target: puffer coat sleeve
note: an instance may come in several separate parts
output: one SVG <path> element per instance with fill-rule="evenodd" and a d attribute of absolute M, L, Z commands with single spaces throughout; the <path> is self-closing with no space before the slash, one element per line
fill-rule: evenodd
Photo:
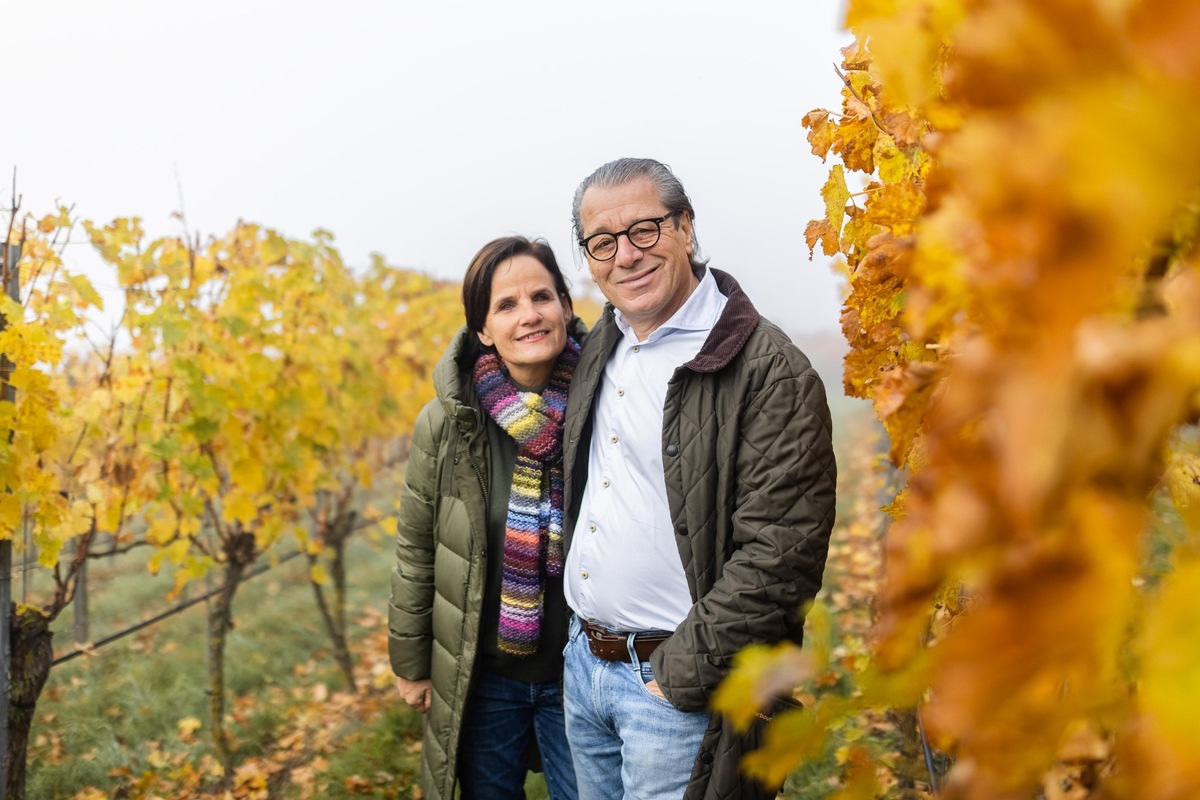
<path fill-rule="evenodd" d="M 409 680 L 422 680 L 430 677 L 433 636 L 432 613 L 434 600 L 435 510 L 438 470 L 438 453 L 446 414 L 436 399 L 426 405 L 419 415 L 414 429 L 398 520 L 396 561 L 392 571 L 389 610 L 389 654 L 394 674 Z"/>

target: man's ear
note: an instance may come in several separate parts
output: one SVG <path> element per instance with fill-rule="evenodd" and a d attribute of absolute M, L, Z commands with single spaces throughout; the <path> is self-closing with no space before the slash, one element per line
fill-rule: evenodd
<path fill-rule="evenodd" d="M 684 235 L 686 242 L 686 249 L 689 257 L 694 255 L 692 227 L 691 219 L 690 215 L 684 213 L 680 215 L 680 232 Z"/>

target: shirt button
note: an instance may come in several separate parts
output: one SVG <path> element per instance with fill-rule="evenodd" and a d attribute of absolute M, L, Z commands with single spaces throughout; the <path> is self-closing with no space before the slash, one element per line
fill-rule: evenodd
<path fill-rule="evenodd" d="M 603 488 L 607 488 L 610 486 L 610 482 L 608 479 L 604 479 L 601 484 Z"/>
<path fill-rule="evenodd" d="M 595 532 L 597 529 L 595 524 L 589 524 L 588 529 L 591 532 Z"/>
<path fill-rule="evenodd" d="M 589 577 L 588 572 L 584 571 L 582 572 L 581 573 L 581 578 L 585 580 Z"/>
<path fill-rule="evenodd" d="M 618 396 L 624 396 L 625 392 L 623 388 L 619 388 L 617 391 Z"/>
<path fill-rule="evenodd" d="M 618 443 L 618 436 L 614 435 L 610 437 L 610 441 L 614 444 Z"/>
<path fill-rule="evenodd" d="M 636 353 L 640 352 L 640 346 L 635 345 L 632 349 L 634 353 Z"/>

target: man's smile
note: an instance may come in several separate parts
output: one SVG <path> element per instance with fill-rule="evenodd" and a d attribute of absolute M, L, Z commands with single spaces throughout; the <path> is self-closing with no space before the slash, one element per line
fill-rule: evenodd
<path fill-rule="evenodd" d="M 639 288 L 647 284 L 649 280 L 659 269 L 659 265 L 658 265 L 628 278 L 618 281 L 618 285 L 627 288 Z"/>

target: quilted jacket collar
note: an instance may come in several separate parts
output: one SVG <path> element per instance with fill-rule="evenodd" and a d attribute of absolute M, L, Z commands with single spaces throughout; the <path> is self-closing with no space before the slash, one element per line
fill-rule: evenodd
<path fill-rule="evenodd" d="M 697 278 L 702 277 L 704 268 L 711 270 L 719 290 L 728 299 L 725 308 L 697 355 L 683 366 L 696 372 L 709 373 L 723 369 L 738 355 L 759 323 L 760 315 L 749 298 L 732 276 L 720 270 L 702 266 L 697 272 Z M 609 302 L 593 334 L 601 336 L 603 359 L 607 358 L 620 335 L 613 313 L 613 306 Z"/>
<path fill-rule="evenodd" d="M 740 352 L 758 324 L 760 316 L 753 304 L 732 276 L 719 270 L 708 267 L 712 272 L 719 290 L 727 297 L 727 303 L 720 317 L 696 357 L 683 366 L 697 372 L 715 372 L 727 366 Z"/>

